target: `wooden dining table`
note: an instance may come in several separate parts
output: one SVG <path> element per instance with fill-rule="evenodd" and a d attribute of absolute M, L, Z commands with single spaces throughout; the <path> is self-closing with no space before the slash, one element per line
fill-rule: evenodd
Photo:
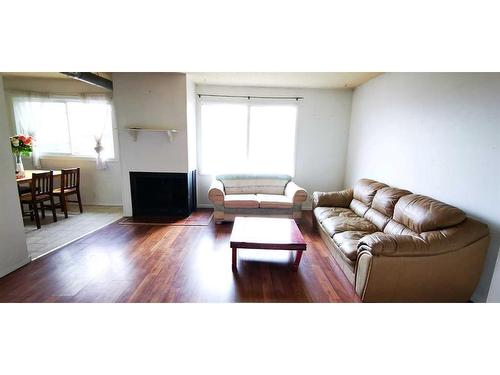
<path fill-rule="evenodd" d="M 25 177 L 17 179 L 16 180 L 18 184 L 21 183 L 31 183 L 33 173 L 39 173 L 50 172 L 50 170 L 25 170 Z M 59 176 L 61 175 L 61 171 L 59 170 L 53 170 L 53 175 L 55 176 Z"/>

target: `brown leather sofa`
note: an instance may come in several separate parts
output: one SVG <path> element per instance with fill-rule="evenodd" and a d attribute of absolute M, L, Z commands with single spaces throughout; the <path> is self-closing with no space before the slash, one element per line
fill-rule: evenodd
<path fill-rule="evenodd" d="M 469 300 L 477 285 L 482 271 L 486 252 L 490 239 L 487 225 L 468 217 L 459 209 L 426 196 L 413 194 L 409 191 L 391 187 L 379 182 L 362 178 L 353 188 L 337 192 L 313 192 L 313 221 L 325 243 L 362 300 L 368 302 L 463 302 Z"/>

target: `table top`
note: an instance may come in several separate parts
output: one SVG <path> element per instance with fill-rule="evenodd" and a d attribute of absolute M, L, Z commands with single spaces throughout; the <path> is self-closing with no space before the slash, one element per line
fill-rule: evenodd
<path fill-rule="evenodd" d="M 50 172 L 50 170 L 25 170 L 25 177 L 18 179 L 15 180 L 19 183 L 25 182 L 23 183 L 30 182 L 31 182 L 33 173 L 39 173 Z M 62 171 L 58 170 L 53 170 L 53 175 L 56 176 L 60 175 Z"/>
<path fill-rule="evenodd" d="M 230 246 L 233 248 L 272 249 L 306 250 L 306 243 L 294 219 L 278 218 L 244 217 L 236 217 L 234 223 L 230 239 Z"/>

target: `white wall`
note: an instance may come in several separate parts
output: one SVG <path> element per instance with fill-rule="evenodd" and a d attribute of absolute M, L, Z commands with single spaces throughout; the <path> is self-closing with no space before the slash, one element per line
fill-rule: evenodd
<path fill-rule="evenodd" d="M 118 146 L 115 144 L 115 159 L 108 161 L 108 169 L 102 170 L 96 170 L 95 165 L 95 159 L 91 158 L 45 157 L 41 156 L 41 166 L 45 169 L 57 169 L 77 167 L 81 168 L 81 191 L 83 204 L 100 205 L 122 205 L 122 199 L 121 184 L 116 182 L 121 180 L 121 170 L 118 152 Z M 101 93 L 110 93 L 108 90 L 73 79 L 60 79 L 17 77 L 8 77 L 4 79 L 6 91 L 28 91 L 58 94 Z M 9 95 L 7 95 L 8 115 L 11 136 L 16 133 L 15 122 L 12 111 L 12 104 Z M 23 162 L 26 169 L 32 168 L 31 158 L 23 158 Z M 118 142 L 118 138 L 115 130 L 114 135 L 115 143 Z"/>
<path fill-rule="evenodd" d="M 345 185 L 350 187 L 359 178 L 368 177 L 399 187 L 430 196 L 461 208 L 469 215 L 489 224 L 492 238 L 482 278 L 473 299 L 480 301 L 486 300 L 490 283 L 500 244 L 500 74 L 476 74 L 388 73 L 373 79 L 354 90 Z M 497 273 L 490 298 L 500 302 L 500 269 Z"/>
<path fill-rule="evenodd" d="M 188 141 L 188 169 L 191 171 L 197 169 L 197 132 L 196 123 L 197 103 L 196 86 L 194 82 L 187 78 L 186 83 L 186 106 Z"/>
<path fill-rule="evenodd" d="M 27 250 L 26 240 L 20 208 L 12 154 L 9 142 L 10 131 L 7 118 L 2 76 L 0 74 L 0 179 L 0 277 L 1 277 L 29 262 L 29 256 Z"/>
<path fill-rule="evenodd" d="M 339 189 L 343 186 L 351 104 L 352 90 L 304 89 L 290 89 L 197 85 L 196 90 L 198 94 L 215 94 L 265 96 L 300 96 L 305 98 L 299 104 L 297 119 L 296 144 L 296 166 L 294 181 L 299 185 L 305 188 L 311 196 L 313 191 L 329 191 Z M 198 175 L 198 206 L 210 206 L 207 194 L 213 175 Z M 311 208 L 311 202 L 309 198 L 304 207 Z"/>
<path fill-rule="evenodd" d="M 166 172 L 188 172 L 188 149 L 186 104 L 187 96 L 186 75 L 178 73 L 113 73 L 113 99 L 119 134 L 120 153 L 122 172 L 121 188 L 125 216 L 132 216 L 129 171 Z M 136 142 L 125 129 L 132 126 L 139 126 L 158 129 L 176 128 L 178 132 L 174 136 L 171 144 L 165 133 L 140 133 Z"/>
<path fill-rule="evenodd" d="M 116 160 L 107 162 L 108 168 L 104 170 L 96 170 L 96 163 L 94 159 L 75 158 L 71 159 L 55 158 L 42 158 L 41 163 L 42 169 L 58 169 L 79 167 L 81 175 L 81 189 L 82 201 L 84 205 L 103 205 L 122 206 L 121 175 L 120 161 Z"/>

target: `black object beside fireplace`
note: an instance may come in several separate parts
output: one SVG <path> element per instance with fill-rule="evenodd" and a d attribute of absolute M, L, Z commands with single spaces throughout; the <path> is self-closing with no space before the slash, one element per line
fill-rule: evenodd
<path fill-rule="evenodd" d="M 130 178 L 132 205 L 133 217 L 169 217 L 173 216 L 180 217 L 185 217 L 190 215 L 196 208 L 196 170 L 185 173 L 141 172 L 130 172 Z"/>

